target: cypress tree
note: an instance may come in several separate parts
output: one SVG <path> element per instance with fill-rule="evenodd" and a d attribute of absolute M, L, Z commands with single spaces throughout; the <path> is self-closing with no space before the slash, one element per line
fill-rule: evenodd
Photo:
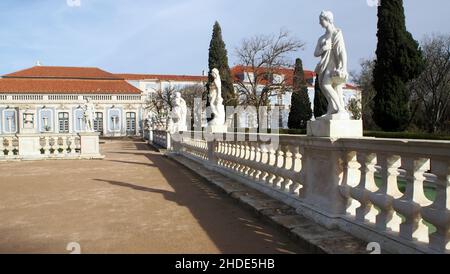
<path fill-rule="evenodd" d="M 291 107 L 289 115 L 288 124 L 289 129 L 306 129 L 307 122 L 312 119 L 312 114 L 311 103 L 309 98 L 307 85 L 303 68 L 302 59 L 296 59 L 294 74 L 293 83 L 293 93 L 291 99 Z"/>
<path fill-rule="evenodd" d="M 226 46 L 223 40 L 222 36 L 222 32 L 220 24 L 216 21 L 214 25 L 213 30 L 212 38 L 210 43 L 209 52 L 209 58 L 208 63 L 210 72 L 213 68 L 217 68 L 220 72 L 221 79 L 222 85 L 222 94 L 224 101 L 224 106 L 236 106 L 237 104 L 233 83 L 229 66 L 228 61 Z M 211 76 L 210 76 L 207 87 L 209 91 L 209 85 L 213 80 Z"/>
<path fill-rule="evenodd" d="M 323 94 L 320 87 L 319 79 L 319 75 L 316 76 L 315 84 L 315 88 L 314 105 L 314 118 L 318 118 L 326 114 L 327 113 L 328 103 L 325 96 Z"/>
<path fill-rule="evenodd" d="M 378 9 L 378 44 L 376 52 L 377 56 L 374 71 L 374 87 L 376 91 L 373 119 L 379 127 L 385 131 L 402 131 L 406 129 L 410 120 L 411 115 L 409 106 L 410 94 L 407 85 L 410 81 L 418 77 L 424 68 L 424 60 L 418 42 L 414 40 L 412 35 L 406 29 L 403 4 L 403 0 L 382 0 Z"/>

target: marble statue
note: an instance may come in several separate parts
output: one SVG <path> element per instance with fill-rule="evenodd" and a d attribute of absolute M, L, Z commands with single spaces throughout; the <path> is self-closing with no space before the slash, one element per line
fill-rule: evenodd
<path fill-rule="evenodd" d="M 315 71 L 319 76 L 319 81 L 321 89 L 328 102 L 328 108 L 327 113 L 323 116 L 316 119 L 318 120 L 346 120 L 350 119 L 350 114 L 346 111 L 344 102 L 343 89 L 346 84 L 348 79 L 347 64 L 347 54 L 343 34 L 341 30 L 334 25 L 334 17 L 332 12 L 328 11 L 323 11 L 320 15 L 320 24 L 325 30 L 325 34 L 320 37 L 317 44 L 315 52 L 315 57 L 320 57 L 321 59 Z"/>
<path fill-rule="evenodd" d="M 83 117 L 85 122 L 86 128 L 85 127 L 86 132 L 94 132 L 94 126 L 93 128 L 94 118 L 94 105 L 90 99 L 86 99 L 86 102 L 84 108 L 84 113 Z"/>
<path fill-rule="evenodd" d="M 225 126 L 225 108 L 223 104 L 222 90 L 221 83 L 221 79 L 220 74 L 218 69 L 214 68 L 211 72 L 211 74 L 214 80 L 210 85 L 209 95 L 209 99 L 211 111 L 213 119 L 209 121 L 208 126 Z"/>
<path fill-rule="evenodd" d="M 186 121 L 187 117 L 187 106 L 186 102 L 182 97 L 180 92 L 176 92 L 175 94 L 174 105 L 170 117 L 168 125 L 169 131 L 172 133 L 184 131 L 188 130 L 187 129 Z"/>

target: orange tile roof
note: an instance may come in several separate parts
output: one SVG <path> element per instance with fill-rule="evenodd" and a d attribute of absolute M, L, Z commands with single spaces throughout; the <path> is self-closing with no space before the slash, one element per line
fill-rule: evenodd
<path fill-rule="evenodd" d="M 286 80 L 286 84 L 289 86 L 293 86 L 294 69 L 288 68 L 278 68 L 276 69 L 275 69 L 274 73 L 279 74 L 284 76 Z M 232 68 L 231 67 L 231 72 L 233 76 L 234 74 L 235 81 L 239 81 L 239 76 L 243 74 L 245 72 L 251 72 L 253 68 L 246 66 L 239 65 Z M 315 73 L 312 71 L 306 70 L 304 71 L 306 80 L 315 78 Z M 261 69 L 257 69 L 258 73 L 263 73 L 268 70 L 264 68 L 259 68 Z M 268 83 L 267 79 L 261 79 L 261 84 L 266 84 Z"/>
<path fill-rule="evenodd" d="M 44 79 L 4 78 L 0 80 L 0 94 L 12 94 L 16 93 L 35 94 L 112 94 L 141 94 L 141 91 L 123 80 L 93 80 L 87 79 L 83 80 L 77 79 Z"/>
<path fill-rule="evenodd" d="M 3 76 L 3 78 L 52 78 L 75 79 L 117 79 L 115 80 L 123 79 L 103 70 L 98 68 L 88 67 L 69 67 L 47 66 L 36 66 L 9 74 Z"/>
<path fill-rule="evenodd" d="M 293 68 L 278 68 L 277 70 L 276 68 L 274 73 L 278 74 L 283 75 L 286 77 L 286 84 L 289 86 L 293 86 L 294 70 Z M 235 82 L 240 80 L 239 75 L 241 75 L 245 72 L 251 72 L 252 68 L 247 66 L 246 66 L 239 65 L 232 68 L 231 69 L 231 73 L 234 77 Z M 312 79 L 316 77 L 316 73 L 312 71 L 308 70 L 304 70 L 305 78 L 307 80 Z M 356 87 L 350 84 L 347 84 L 346 87 L 348 89 L 357 89 Z M 265 68 L 262 68 L 257 71 L 260 73 L 264 73 Z M 267 84 L 267 80 L 261 80 L 261 84 Z"/>
<path fill-rule="evenodd" d="M 151 80 L 168 81 L 189 82 L 204 82 L 208 81 L 208 77 L 207 76 L 203 76 L 181 75 L 168 75 L 148 74 L 115 74 L 116 77 L 122 78 L 126 80 Z"/>

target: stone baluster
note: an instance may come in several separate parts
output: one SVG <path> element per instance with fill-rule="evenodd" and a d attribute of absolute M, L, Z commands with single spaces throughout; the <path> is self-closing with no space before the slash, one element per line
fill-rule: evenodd
<path fill-rule="evenodd" d="M 68 153 L 71 157 L 72 156 L 75 154 L 74 143 L 74 137 L 72 136 L 68 136 L 67 139 L 67 145 Z"/>
<path fill-rule="evenodd" d="M 63 137 L 63 154 L 67 155 L 68 154 L 70 153 L 68 151 L 69 147 L 69 138 L 71 137 L 67 136 L 63 136 L 62 139 Z"/>
<path fill-rule="evenodd" d="M 270 157 L 270 153 L 268 148 L 266 147 L 268 146 L 263 146 L 261 149 L 261 161 L 260 165 L 261 169 L 260 181 L 264 183 L 265 183 L 269 182 L 267 181 L 270 175 L 267 169 L 268 164 L 269 166 Z"/>
<path fill-rule="evenodd" d="M 255 181 L 259 181 L 261 179 L 260 177 L 262 173 L 261 169 L 262 157 L 262 150 L 258 143 L 256 143 L 255 154 L 255 160 L 254 164 L 255 168 L 255 172 L 253 174 L 253 178 Z"/>
<path fill-rule="evenodd" d="M 360 203 L 356 200 L 352 198 L 351 192 L 353 188 L 359 184 L 361 175 L 359 170 L 361 166 L 358 162 L 357 157 L 358 153 L 355 151 L 350 151 L 345 153 L 344 162 L 344 178 L 339 188 L 340 193 L 344 199 L 346 206 L 346 214 L 356 217 L 356 208 L 360 207 Z"/>
<path fill-rule="evenodd" d="M 5 148 L 3 143 L 4 143 L 5 138 L 4 137 L 0 137 L 0 158 L 4 157 L 5 156 L 4 151 Z"/>
<path fill-rule="evenodd" d="M 359 168 L 359 184 L 355 187 L 351 189 L 351 197 L 359 202 L 360 206 L 356 210 L 356 220 L 363 223 L 367 221 L 374 223 L 376 222 L 376 218 L 377 212 L 374 207 L 370 199 L 370 194 L 376 192 L 378 188 L 375 183 L 375 174 L 376 170 L 375 166 L 377 162 L 376 154 L 363 152 L 358 152 L 356 157 Z M 347 175 L 352 176 L 350 173 Z M 354 165 L 353 168 L 354 171 Z"/>
<path fill-rule="evenodd" d="M 12 143 L 11 138 L 7 137 L 6 136 L 3 140 L 4 152 L 2 153 L 6 156 L 12 155 L 12 151 L 11 146 L 12 146 L 11 141 Z"/>
<path fill-rule="evenodd" d="M 232 162 L 233 152 L 233 143 L 229 142 L 226 142 L 226 151 L 224 156 L 225 162 L 225 167 L 228 169 L 232 169 L 233 161 Z"/>
<path fill-rule="evenodd" d="M 436 227 L 436 231 L 429 236 L 429 244 L 432 249 L 442 252 L 450 250 L 450 161 L 448 159 L 431 159 L 431 171 L 437 178 L 435 185 L 436 185 L 436 197 L 434 201 L 430 206 L 422 208 L 422 215 L 424 219 Z"/>
<path fill-rule="evenodd" d="M 265 167 L 268 171 L 268 175 L 266 178 L 266 184 L 273 185 L 274 181 L 274 180 L 276 177 L 273 173 L 273 171 L 272 171 L 277 164 L 277 151 L 272 148 L 271 147 L 268 151 L 269 161 L 267 165 Z"/>
<path fill-rule="evenodd" d="M 394 231 L 399 231 L 399 226 L 401 222 L 401 218 L 395 213 L 393 206 L 393 200 L 400 198 L 403 194 L 398 189 L 398 182 L 397 182 L 399 173 L 398 169 L 401 165 L 401 158 L 398 156 L 389 156 L 382 154 L 378 155 L 378 162 L 382 169 L 381 173 L 382 177 L 382 184 L 379 190 L 374 193 L 370 193 L 370 199 L 372 203 L 380 208 L 380 212 L 376 218 L 376 226 L 381 232 L 390 229 Z"/>
<path fill-rule="evenodd" d="M 247 147 L 247 142 L 242 142 L 240 148 L 240 153 L 241 151 L 239 158 L 240 167 L 239 170 L 238 170 L 241 175 L 245 176 L 245 171 L 247 168 L 246 164 L 245 166 L 245 162 L 247 155 L 247 151 L 248 145 Z"/>
<path fill-rule="evenodd" d="M 249 142 L 245 142 L 245 155 L 244 159 L 245 167 L 243 171 L 244 176 L 249 177 L 252 169 L 252 162 L 251 164 L 252 156 L 252 144 Z"/>
<path fill-rule="evenodd" d="M 227 158 L 226 158 L 228 154 L 228 143 L 226 142 L 221 142 L 222 149 L 221 150 L 220 155 L 220 165 L 226 168 L 227 168 Z"/>
<path fill-rule="evenodd" d="M 239 158 L 242 152 L 241 150 L 241 146 L 239 142 L 235 142 L 237 143 L 234 146 L 234 155 L 233 153 L 234 158 L 234 162 L 235 162 L 232 168 L 234 171 L 239 172 L 240 167 L 241 167 L 240 163 L 240 159 Z"/>
<path fill-rule="evenodd" d="M 251 179 L 253 179 L 255 174 L 257 171 L 257 167 L 255 166 L 256 156 L 256 150 L 255 143 L 250 143 L 250 149 L 249 162 L 248 167 L 249 165 L 248 176 Z"/>
<path fill-rule="evenodd" d="M 289 188 L 289 192 L 294 195 L 299 195 L 299 189 L 301 188 L 301 184 L 299 184 L 303 181 L 304 171 L 302 165 L 302 156 L 300 153 L 300 147 L 297 145 L 291 147 L 291 151 L 292 155 L 291 157 L 292 161 L 292 164 L 289 170 L 289 171 L 291 175 L 292 183 Z"/>
<path fill-rule="evenodd" d="M 402 197 L 394 201 L 394 209 L 405 217 L 405 221 L 400 226 L 400 236 L 405 239 L 410 241 L 414 239 L 424 242 L 428 242 L 428 229 L 422 221 L 420 212 L 422 207 L 429 206 L 432 202 L 426 198 L 424 191 L 424 184 L 425 178 L 424 174 L 430 169 L 430 160 L 422 158 L 416 159 L 409 157 L 402 157 L 402 166 L 406 171 L 406 191 Z"/>
<path fill-rule="evenodd" d="M 227 142 L 226 145 L 227 145 L 226 158 L 226 168 L 231 169 L 232 169 L 233 163 L 233 161 L 231 160 L 233 156 L 233 144 L 229 142 Z"/>
<path fill-rule="evenodd" d="M 217 141 L 216 151 L 215 152 L 217 160 L 217 164 L 218 166 L 222 166 L 222 160 L 223 146 L 223 142 L 221 141 Z"/>
<path fill-rule="evenodd" d="M 75 139 L 75 149 L 81 153 L 81 141 L 80 137 L 77 136 Z"/>
<path fill-rule="evenodd" d="M 64 154 L 62 155 L 66 154 L 66 137 L 64 136 L 60 136 L 62 137 L 59 137 L 57 142 L 58 146 L 58 153 L 60 154 Z"/>
<path fill-rule="evenodd" d="M 43 142 L 45 142 L 44 147 L 44 153 L 46 156 L 50 155 L 50 149 L 51 147 L 49 143 L 50 142 L 50 138 L 47 136 L 44 137 L 45 141 Z"/>
<path fill-rule="evenodd" d="M 277 157 L 278 159 L 277 161 L 276 172 L 275 187 L 283 191 L 287 190 L 286 189 L 286 186 L 288 182 L 283 175 L 285 170 L 286 170 L 287 159 L 288 147 L 287 145 L 281 145 L 277 153 Z"/>

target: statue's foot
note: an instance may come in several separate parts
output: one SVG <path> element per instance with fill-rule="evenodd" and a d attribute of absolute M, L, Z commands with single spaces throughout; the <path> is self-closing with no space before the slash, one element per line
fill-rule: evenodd
<path fill-rule="evenodd" d="M 328 113 L 324 115 L 317 118 L 315 119 L 318 120 L 331 120 L 332 114 L 330 113 Z"/>

